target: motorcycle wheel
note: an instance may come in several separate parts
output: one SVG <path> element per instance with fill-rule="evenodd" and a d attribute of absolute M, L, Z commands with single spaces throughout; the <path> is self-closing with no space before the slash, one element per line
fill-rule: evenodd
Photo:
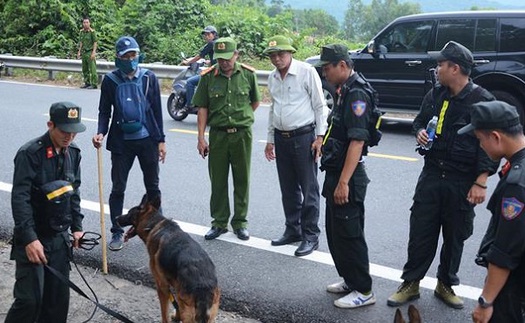
<path fill-rule="evenodd" d="M 177 92 L 173 92 L 169 97 L 167 103 L 167 107 L 168 113 L 173 119 L 177 121 L 181 121 L 185 119 L 188 115 L 187 111 L 182 109 L 185 105 L 186 101 L 185 97 L 179 94 L 181 93 Z"/>

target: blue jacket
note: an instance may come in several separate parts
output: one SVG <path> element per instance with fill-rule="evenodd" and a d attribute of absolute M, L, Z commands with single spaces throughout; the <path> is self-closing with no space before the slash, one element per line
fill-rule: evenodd
<path fill-rule="evenodd" d="M 115 108 L 115 95 L 117 84 L 108 77 L 104 77 L 101 87 L 101 93 L 99 105 L 98 124 L 98 128 L 97 133 L 108 134 L 106 148 L 110 151 L 117 153 L 122 152 L 124 143 L 124 134 L 117 122 L 121 119 L 120 110 Z M 142 81 L 144 93 L 149 82 L 148 90 L 145 94 L 148 104 L 148 108 L 146 112 L 146 127 L 152 139 L 156 142 L 165 142 L 165 135 L 163 129 L 162 107 L 161 100 L 159 83 L 155 74 L 148 70 L 143 77 Z M 120 70 L 115 70 L 109 73 L 115 74 L 122 78 L 126 77 Z"/>

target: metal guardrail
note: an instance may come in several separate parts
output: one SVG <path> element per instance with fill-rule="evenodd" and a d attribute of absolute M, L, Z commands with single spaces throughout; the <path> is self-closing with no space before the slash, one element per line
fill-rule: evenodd
<path fill-rule="evenodd" d="M 48 71 L 50 79 L 54 77 L 53 73 L 57 71 L 64 72 L 69 72 L 82 73 L 82 65 L 81 60 L 71 59 L 60 59 L 52 57 L 37 57 L 15 56 L 8 54 L 0 54 L 0 61 L 4 64 L 6 69 L 21 68 L 43 70 Z M 152 64 L 140 64 L 140 66 L 151 70 L 161 79 L 172 79 L 187 68 L 186 66 L 166 65 L 158 63 Z M 114 62 L 97 60 L 97 74 L 102 75 L 115 69 Z M 259 85 L 263 86 L 267 86 L 267 81 L 270 71 L 258 71 L 256 73 Z"/>

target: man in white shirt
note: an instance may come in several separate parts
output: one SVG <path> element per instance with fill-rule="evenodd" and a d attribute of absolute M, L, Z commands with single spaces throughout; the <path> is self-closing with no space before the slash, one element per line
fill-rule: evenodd
<path fill-rule="evenodd" d="M 284 36 L 278 35 L 269 39 L 267 47 L 263 53 L 269 57 L 272 63 L 276 68 L 271 73 L 268 80 L 268 88 L 273 101 L 270 107 L 267 144 L 265 148 L 265 156 L 270 161 L 276 159 L 277 168 L 282 196 L 282 200 L 286 221 L 284 235 L 270 243 L 274 246 L 278 246 L 302 241 L 295 253 L 298 257 L 308 255 L 318 248 L 320 196 L 319 185 L 317 179 L 317 162 L 321 153 L 322 139 L 327 127 L 327 113 L 328 109 L 323 94 L 321 80 L 314 67 L 306 63 L 293 59 L 292 55 L 296 50 L 291 44 L 291 40 Z"/>

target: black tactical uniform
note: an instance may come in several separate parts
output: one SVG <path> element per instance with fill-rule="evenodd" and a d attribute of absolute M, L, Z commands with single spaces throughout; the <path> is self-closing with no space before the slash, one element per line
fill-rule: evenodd
<path fill-rule="evenodd" d="M 467 195 L 477 177 L 481 174 L 487 172 L 491 174 L 495 173 L 498 164 L 491 160 L 479 146 L 479 141 L 471 134 L 458 135 L 456 131 L 470 122 L 471 105 L 477 102 L 494 100 L 491 93 L 469 81 L 460 93 L 451 97 L 448 87 L 439 87 L 427 93 L 419 113 L 413 122 L 413 129 L 416 134 L 424 128 L 433 116 L 439 116 L 438 125 L 433 145 L 429 151 L 419 150 L 425 157 L 425 163 L 416 187 L 411 209 L 408 259 L 404 267 L 402 279 L 406 281 L 418 281 L 424 278 L 433 260 L 439 239 L 440 229 L 443 233 L 443 244 L 441 250 L 437 278 L 447 286 L 459 285 L 458 272 L 465 240 L 470 237 L 473 231 L 474 205 L 467 202 Z"/>
<path fill-rule="evenodd" d="M 67 229 L 71 227 L 71 232 L 82 231 L 82 216 L 80 208 L 79 186 L 81 181 L 80 170 L 80 149 L 73 143 L 58 155 L 53 145 L 49 132 L 42 136 L 30 141 L 20 148 L 14 160 L 15 165 L 11 203 L 15 225 L 11 258 L 16 261 L 16 281 L 14 289 L 15 300 L 6 317 L 5 323 L 36 322 L 57 323 L 66 322 L 69 303 L 69 287 L 57 279 L 42 266 L 30 262 L 26 254 L 25 246 L 38 239 L 42 243 L 49 266 L 55 268 L 65 276 L 69 277 L 70 244 Z M 65 180 L 71 184 L 67 200 L 61 200 L 60 203 L 68 203 L 64 220 L 52 217 L 58 213 L 49 211 L 43 186 L 57 180 Z M 79 113 L 76 119 L 81 119 Z"/>
<path fill-rule="evenodd" d="M 325 136 L 320 169 L 326 171 L 322 194 L 326 199 L 326 231 L 329 248 L 339 275 L 343 277 L 350 290 L 356 290 L 362 293 L 368 293 L 372 288 L 372 281 L 369 270 L 368 250 L 364 235 L 364 218 L 365 212 L 364 203 L 367 186 L 370 181 L 366 173 L 363 158 L 367 153 L 366 143 L 370 137 L 368 129 L 368 124 L 371 116 L 372 100 L 357 73 L 353 73 L 342 87 L 335 106 L 331 116 L 331 124 Z M 334 202 L 334 192 L 337 186 L 345 161 L 346 155 L 351 140 L 365 141 L 361 159 L 356 168 L 349 182 L 349 203 L 337 206 Z"/>
<path fill-rule="evenodd" d="M 508 167 L 504 167 L 500 174 L 501 178 L 493 194 L 488 203 L 487 208 L 492 212 L 492 217 L 481 245 L 478 256 L 479 264 L 486 266 L 489 262 L 499 267 L 511 270 L 509 277 L 494 302 L 494 311 L 490 322 L 499 322 L 503 323 L 516 322 L 525 322 L 522 312 L 524 308 L 522 303 L 525 299 L 525 167 L 525 148 L 516 153 L 510 158 Z"/>

